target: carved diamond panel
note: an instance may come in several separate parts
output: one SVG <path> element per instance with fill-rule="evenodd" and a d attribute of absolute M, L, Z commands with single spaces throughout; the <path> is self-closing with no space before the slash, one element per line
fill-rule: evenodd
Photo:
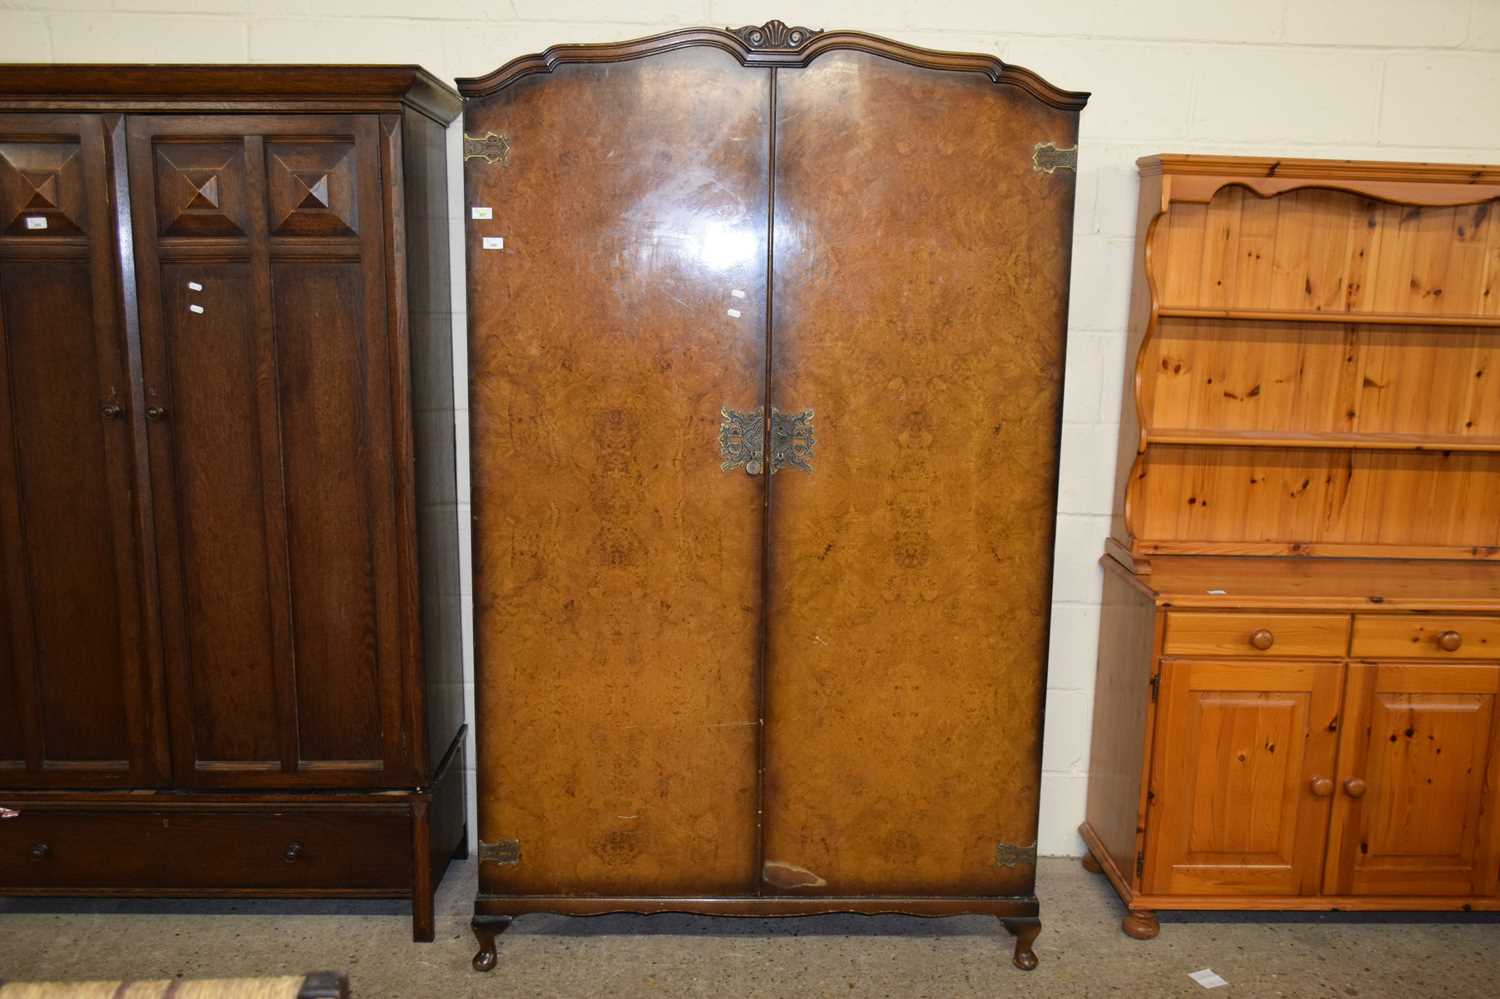
<path fill-rule="evenodd" d="M 36 237 L 51 235 L 76 235 L 82 233 L 87 219 L 87 207 L 83 192 L 82 158 L 79 145 L 71 142 L 12 142 L 0 142 L 0 234 Z"/>
<path fill-rule="evenodd" d="M 271 232 L 281 236 L 335 236 L 354 235 L 358 229 L 356 180 L 357 160 L 352 143 L 340 142 L 267 143 L 267 173 Z"/>
<path fill-rule="evenodd" d="M 156 145 L 156 168 L 158 223 L 160 235 L 178 237 L 243 236 L 246 229 L 246 169 L 243 144 L 235 142 L 202 143 L 161 142 Z"/>

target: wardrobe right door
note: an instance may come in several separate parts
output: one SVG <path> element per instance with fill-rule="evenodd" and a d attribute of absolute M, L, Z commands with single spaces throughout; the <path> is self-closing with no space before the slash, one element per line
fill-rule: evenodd
<path fill-rule="evenodd" d="M 1078 108 L 1051 105 L 1020 85 L 997 85 L 984 73 L 923 69 L 867 53 L 830 51 L 805 68 L 778 70 L 776 87 L 771 401 L 779 412 L 780 463 L 771 480 L 763 886 L 767 893 L 842 895 L 1030 895 L 1033 885 L 1070 250 L 1075 173 L 1038 146 L 1073 147 Z"/>

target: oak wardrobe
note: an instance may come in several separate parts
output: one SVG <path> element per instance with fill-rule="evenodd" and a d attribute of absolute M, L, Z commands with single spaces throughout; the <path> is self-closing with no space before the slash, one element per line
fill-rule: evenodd
<path fill-rule="evenodd" d="M 735 30 L 693 29 L 612 45 L 562 45 L 478 79 L 464 80 L 480 859 L 476 968 L 493 967 L 496 935 L 514 914 L 688 911 L 737 916 L 834 912 L 993 913 L 1017 935 L 1015 963 L 1034 967 L 1036 830 L 1078 115 L 1086 99 L 990 57 L 932 52 L 854 32 L 822 32 L 775 22 Z"/>
<path fill-rule="evenodd" d="M 432 886 L 464 838 L 461 672 L 444 129 L 458 111 L 458 96 L 414 67 L 0 67 L 0 768 L 0 895 L 315 895 L 411 897 L 415 937 L 433 939 Z"/>

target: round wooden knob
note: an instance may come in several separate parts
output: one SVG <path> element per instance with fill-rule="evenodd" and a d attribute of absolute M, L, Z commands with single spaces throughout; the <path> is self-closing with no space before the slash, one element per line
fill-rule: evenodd
<path fill-rule="evenodd" d="M 165 420 L 167 416 L 167 411 L 165 407 L 159 406 L 151 406 L 146 409 L 146 417 L 150 420 L 156 422 L 161 422 Z"/>
<path fill-rule="evenodd" d="M 50 848 L 48 844 L 44 843 L 35 843 L 31 849 L 31 855 L 33 859 L 38 861 L 47 859 L 50 854 Z"/>
<path fill-rule="evenodd" d="M 1250 644 L 1255 648 L 1262 651 L 1269 650 L 1274 643 L 1274 635 L 1269 629 L 1261 628 L 1252 632 L 1250 636 Z"/>
<path fill-rule="evenodd" d="M 1310 787 L 1312 792 L 1315 796 L 1325 798 L 1331 796 L 1334 791 L 1334 781 L 1328 777 L 1313 777 L 1310 783 Z"/>
<path fill-rule="evenodd" d="M 1437 643 L 1442 650 L 1449 652 L 1453 652 L 1458 650 L 1462 644 L 1462 637 L 1460 633 L 1456 631 L 1449 630 L 1441 633 L 1437 638 Z"/>
<path fill-rule="evenodd" d="M 1349 778 L 1344 783 L 1344 788 L 1346 793 L 1349 797 L 1357 799 L 1363 797 L 1367 789 L 1367 785 L 1364 779 L 1357 778 Z"/>
<path fill-rule="evenodd" d="M 289 864 L 294 863 L 298 860 L 303 850 L 301 842 L 293 842 L 285 850 L 283 856 L 284 861 Z"/>

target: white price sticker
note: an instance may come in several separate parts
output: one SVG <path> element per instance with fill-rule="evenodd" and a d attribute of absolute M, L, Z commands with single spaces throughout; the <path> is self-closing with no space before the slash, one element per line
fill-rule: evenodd
<path fill-rule="evenodd" d="M 206 311 L 201 305 L 194 303 L 189 305 L 190 312 L 197 314 L 202 314 Z"/>
<path fill-rule="evenodd" d="M 42 216 L 28 216 L 25 220 L 25 227 L 29 230 L 44 230 L 48 228 L 48 221 L 46 217 Z"/>
<path fill-rule="evenodd" d="M 201 292 L 203 288 L 202 284 L 194 281 L 189 281 L 187 284 L 188 289 L 195 292 Z"/>
<path fill-rule="evenodd" d="M 488 250 L 504 250 L 504 241 L 503 237 L 483 237 L 482 242 L 483 249 Z"/>
<path fill-rule="evenodd" d="M 492 207 L 487 207 L 475 206 L 471 208 L 471 219 L 476 220 L 488 220 L 493 218 Z"/>

